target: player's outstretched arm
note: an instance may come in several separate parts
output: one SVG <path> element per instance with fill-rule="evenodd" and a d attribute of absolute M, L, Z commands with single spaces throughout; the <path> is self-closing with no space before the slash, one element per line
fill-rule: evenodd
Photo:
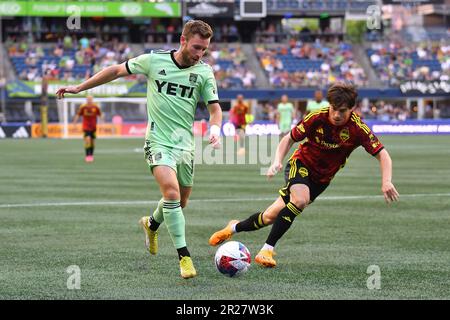
<path fill-rule="evenodd" d="M 110 66 L 102 70 L 79 85 L 75 86 L 71 86 L 63 87 L 57 90 L 56 94 L 59 99 L 64 98 L 64 94 L 69 93 L 75 94 L 109 82 L 114 80 L 120 77 L 128 76 L 129 74 L 126 68 L 125 63 L 122 64 Z"/>
<path fill-rule="evenodd" d="M 381 174 L 382 178 L 382 190 L 386 203 L 390 203 L 399 199 L 399 194 L 396 189 L 392 182 L 392 161 L 390 156 L 386 149 L 382 149 L 376 156 L 376 157 L 380 163 Z"/>
<path fill-rule="evenodd" d="M 208 105 L 208 109 L 210 114 L 210 131 L 209 142 L 213 147 L 214 148 L 219 148 L 220 144 L 220 129 L 222 122 L 222 111 L 220 106 L 219 103 L 213 103 Z"/>
<path fill-rule="evenodd" d="M 278 145 L 274 159 L 274 160 L 268 171 L 266 175 L 267 175 L 268 178 L 272 178 L 276 173 L 282 169 L 282 163 L 284 158 L 291 148 L 294 143 L 294 140 L 292 140 L 291 135 L 287 133 L 281 140 Z"/>

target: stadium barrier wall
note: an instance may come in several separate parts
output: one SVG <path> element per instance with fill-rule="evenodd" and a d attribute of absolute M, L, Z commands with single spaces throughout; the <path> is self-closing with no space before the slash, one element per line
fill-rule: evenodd
<path fill-rule="evenodd" d="M 107 124 L 97 124 L 97 137 L 144 137 L 146 132 L 147 122 L 141 122 L 139 123 Z M 64 126 L 61 124 L 56 124 L 48 124 L 48 131 L 47 138 L 64 138 Z M 68 124 L 68 138 L 79 138 L 83 137 L 82 124 Z M 204 136 L 207 131 L 207 121 L 194 121 L 194 134 Z M 34 124 L 28 127 L 28 133 L 32 133 L 29 135 L 34 138 L 38 138 L 42 137 L 42 129 L 41 124 Z"/>
<path fill-rule="evenodd" d="M 373 121 L 365 121 L 372 131 L 376 134 L 450 134 L 450 119 L 448 120 L 433 120 L 409 121 L 395 122 Z"/>
<path fill-rule="evenodd" d="M 398 122 L 391 122 L 371 120 L 365 121 L 372 131 L 376 134 L 431 134 L 435 135 L 450 134 L 450 119 L 446 120 L 414 120 Z M 110 124 L 99 124 L 97 130 L 97 137 L 145 137 L 147 123 L 143 122 L 136 123 Z M 15 124 L 13 125 L 4 125 L 0 126 L 0 137 L 28 138 L 29 137 L 38 138 L 42 137 L 41 124 L 28 125 L 24 124 Z M 268 121 L 256 121 L 246 126 L 246 135 L 279 135 L 280 131 L 276 123 Z M 63 138 L 63 125 L 59 124 L 48 124 L 48 138 Z M 205 136 L 208 131 L 208 123 L 205 121 L 194 121 L 194 136 Z M 83 135 L 81 124 L 74 125 L 69 123 L 69 128 L 68 137 L 73 138 L 81 138 Z M 233 124 L 229 122 L 224 122 L 222 126 L 222 134 L 225 136 L 235 136 L 235 129 Z"/>
<path fill-rule="evenodd" d="M 31 125 L 23 123 L 13 123 L 9 124 L 1 124 L 0 127 L 0 139 L 7 138 L 19 138 L 21 139 L 26 138 L 30 138 L 31 136 Z"/>
<path fill-rule="evenodd" d="M 121 130 L 120 125 L 110 124 L 99 124 L 97 127 L 97 137 L 121 137 Z M 62 138 L 64 133 L 64 128 L 62 124 L 48 124 L 48 131 L 47 138 Z M 82 125 L 80 124 L 72 125 L 74 124 L 68 124 L 68 137 L 73 138 L 79 138 L 83 137 Z M 31 127 L 31 136 L 34 138 L 38 138 L 42 137 L 42 131 L 41 124 L 33 124 Z"/>
<path fill-rule="evenodd" d="M 450 119 L 446 120 L 413 120 L 397 122 L 392 121 L 388 122 L 384 121 L 370 120 L 365 121 L 365 122 L 375 134 L 450 134 Z M 246 135 L 257 135 L 276 134 L 280 134 L 279 128 L 275 123 L 268 121 L 256 121 L 246 126 Z M 224 123 L 222 127 L 222 133 L 226 136 L 233 136 L 235 132 L 234 126 L 230 123 Z"/>

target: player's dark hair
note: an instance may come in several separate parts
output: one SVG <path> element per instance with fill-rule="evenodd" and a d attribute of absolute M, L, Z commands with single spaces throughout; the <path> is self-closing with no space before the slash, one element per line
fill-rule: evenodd
<path fill-rule="evenodd" d="M 327 94 L 327 100 L 334 108 L 346 107 L 350 109 L 354 107 L 356 103 L 356 101 L 358 94 L 356 89 L 354 85 L 340 82 L 334 84 L 328 89 Z"/>
<path fill-rule="evenodd" d="M 207 39 L 212 38 L 213 34 L 212 27 L 211 29 L 210 25 L 203 21 L 199 20 L 189 20 L 184 26 L 182 33 L 183 36 L 188 40 L 197 33 L 202 39 Z"/>

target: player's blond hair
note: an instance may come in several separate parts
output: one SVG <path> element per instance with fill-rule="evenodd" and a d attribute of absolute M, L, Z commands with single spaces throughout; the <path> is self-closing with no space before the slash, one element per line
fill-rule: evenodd
<path fill-rule="evenodd" d="M 203 39 L 208 39 L 212 38 L 213 34 L 212 27 L 211 29 L 210 25 L 203 21 L 199 20 L 190 20 L 185 24 L 183 28 L 182 35 L 188 40 L 196 34 L 197 34 Z"/>

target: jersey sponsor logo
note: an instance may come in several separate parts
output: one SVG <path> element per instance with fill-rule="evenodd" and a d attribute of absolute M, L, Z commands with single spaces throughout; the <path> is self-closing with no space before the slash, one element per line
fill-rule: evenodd
<path fill-rule="evenodd" d="M 88 117 L 96 115 L 94 110 L 85 110 L 84 114 L 82 115 L 86 116 L 90 116 Z"/>
<path fill-rule="evenodd" d="M 191 98 L 193 95 L 195 87 L 191 87 L 183 85 L 165 81 L 160 81 L 155 79 L 155 82 L 157 86 L 157 89 L 159 93 L 163 93 L 163 89 L 165 91 L 164 93 L 168 95 L 174 96 L 178 96 Z"/>
<path fill-rule="evenodd" d="M 346 142 L 350 137 L 350 133 L 348 128 L 343 128 L 340 132 L 339 134 L 340 138 L 343 142 Z"/>
<path fill-rule="evenodd" d="M 302 167 L 298 170 L 300 171 L 298 171 L 302 178 L 304 178 L 309 175 L 308 169 L 304 167 Z"/>
<path fill-rule="evenodd" d="M 189 77 L 189 81 L 191 84 L 195 84 L 198 78 L 198 74 L 190 73 Z"/>
<path fill-rule="evenodd" d="M 166 76 L 166 73 L 164 69 L 163 69 L 157 74 Z"/>
<path fill-rule="evenodd" d="M 322 134 L 324 134 L 323 128 L 321 127 L 317 129 L 316 132 Z"/>
<path fill-rule="evenodd" d="M 324 147 L 328 149 L 335 149 L 340 147 L 340 144 L 333 143 L 329 143 L 322 140 L 319 137 L 315 136 L 316 143 L 319 144 Z"/>

